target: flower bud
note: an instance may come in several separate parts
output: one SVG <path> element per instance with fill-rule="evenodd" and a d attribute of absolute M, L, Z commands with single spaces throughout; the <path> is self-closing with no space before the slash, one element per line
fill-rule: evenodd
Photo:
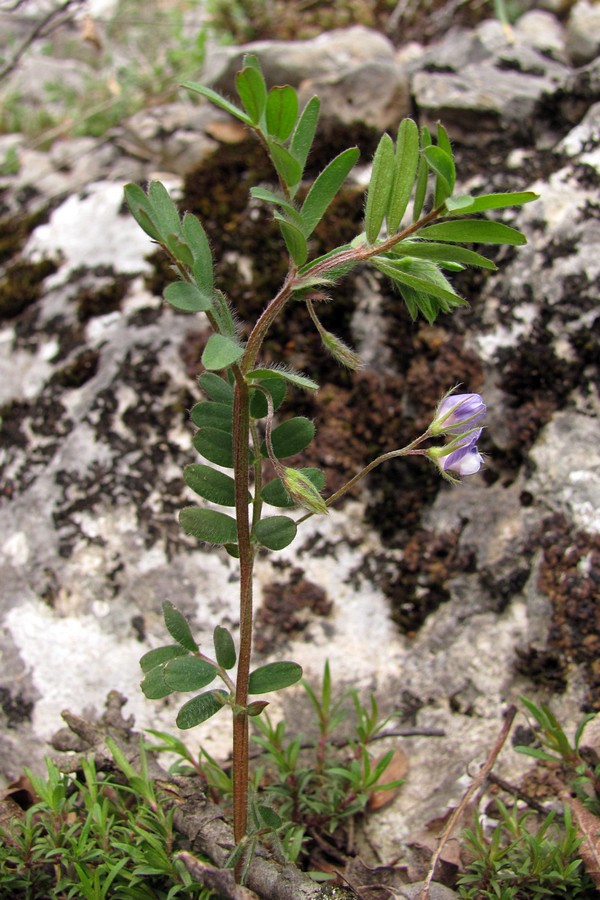
<path fill-rule="evenodd" d="M 311 512 L 318 514 L 323 514 L 328 512 L 326 504 L 324 500 L 315 486 L 306 475 L 296 469 L 285 467 L 281 476 L 283 484 L 287 492 L 294 501 Z"/>
<path fill-rule="evenodd" d="M 464 394 L 447 394 L 439 404 L 429 430 L 430 435 L 449 434 L 464 434 L 479 426 L 486 412 L 487 408 L 480 395 L 476 393 L 468 393 Z"/>

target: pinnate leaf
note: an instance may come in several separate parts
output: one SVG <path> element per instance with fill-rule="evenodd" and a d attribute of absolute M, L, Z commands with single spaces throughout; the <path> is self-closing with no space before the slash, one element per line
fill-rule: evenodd
<path fill-rule="evenodd" d="M 302 676 L 302 668 L 296 662 L 280 662 L 270 663 L 260 667 L 252 672 L 249 677 L 248 692 L 252 695 L 261 694 L 282 689 L 291 685 L 299 681 Z"/>

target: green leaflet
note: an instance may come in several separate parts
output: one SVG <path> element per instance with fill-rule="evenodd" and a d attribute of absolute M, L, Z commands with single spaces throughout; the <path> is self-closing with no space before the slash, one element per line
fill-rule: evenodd
<path fill-rule="evenodd" d="M 418 232 L 420 237 L 441 241 L 465 243 L 484 243 L 521 245 L 527 243 L 524 235 L 515 229 L 501 223 L 486 220 L 472 219 L 467 220 L 456 219 L 451 221 L 426 226 Z"/>
<path fill-rule="evenodd" d="M 180 710 L 177 716 L 176 723 L 179 728 L 185 730 L 196 726 L 207 720 L 223 708 L 227 700 L 227 695 L 225 691 L 221 690 L 216 690 L 203 693 L 189 700 Z"/>
<path fill-rule="evenodd" d="M 207 426 L 231 433 L 232 431 L 232 406 L 227 403 L 218 403 L 210 401 L 201 401 L 192 408 L 190 415 L 193 423 L 199 428 Z"/>
<path fill-rule="evenodd" d="M 209 501 L 223 506 L 234 507 L 236 502 L 235 495 L 235 482 L 233 478 L 211 467 L 201 464 L 191 464 L 184 468 L 184 479 L 188 487 L 200 496 Z M 252 498 L 248 493 L 248 503 Z"/>
<path fill-rule="evenodd" d="M 277 221 L 286 245 L 289 254 L 297 267 L 305 263 L 308 255 L 308 247 L 305 235 L 301 228 L 287 217 L 275 211 L 274 217 Z"/>
<path fill-rule="evenodd" d="M 298 112 L 298 99 L 296 91 L 289 85 L 273 87 L 269 92 L 266 105 L 266 125 L 268 133 L 283 142 L 289 137 L 296 123 Z"/>
<path fill-rule="evenodd" d="M 308 446 L 315 436 L 315 426 L 310 420 L 304 417 L 294 417 L 285 421 L 272 430 L 271 437 L 273 450 L 277 459 L 285 459 L 301 452 Z M 266 442 L 263 442 L 261 451 L 263 456 L 267 456 Z"/>
<path fill-rule="evenodd" d="M 243 69 L 236 74 L 236 88 L 245 110 L 254 125 L 258 125 L 261 121 L 267 102 L 267 91 L 265 81 L 260 69 L 252 65 L 245 65 Z"/>
<path fill-rule="evenodd" d="M 164 670 L 164 679 L 167 685 L 174 691 L 194 691 L 205 687 L 213 681 L 217 673 L 216 668 L 211 664 L 195 656 L 190 655 L 184 657 L 176 658 L 166 663 Z"/>
<path fill-rule="evenodd" d="M 421 215 L 426 197 L 428 184 L 429 168 L 426 158 L 422 152 L 431 145 L 431 138 L 429 130 L 426 126 L 422 126 L 420 133 L 420 143 L 421 153 L 419 159 L 417 171 L 414 201 L 413 206 L 413 222 L 417 222 Z"/>
<path fill-rule="evenodd" d="M 165 239 L 169 234 L 179 234 L 181 230 L 181 223 L 178 210 L 165 187 L 161 182 L 154 181 L 149 184 L 148 191 L 148 198 L 152 206 L 155 215 L 154 219 L 159 226 L 161 234 Z"/>
<path fill-rule="evenodd" d="M 253 125 L 252 121 L 249 116 L 220 94 L 208 87 L 197 82 L 189 81 L 185 81 L 180 84 L 185 88 L 201 95 L 205 97 L 216 106 L 226 111 L 247 125 Z"/>
<path fill-rule="evenodd" d="M 223 626 L 217 625 L 214 630 L 213 640 L 215 649 L 215 653 L 218 664 L 227 670 L 233 668 L 236 662 L 236 652 L 233 639 L 229 631 Z"/>
<path fill-rule="evenodd" d="M 453 192 L 456 176 L 454 162 L 452 156 L 443 150 L 438 146 L 431 146 L 424 148 L 423 153 L 431 170 L 435 173 L 436 177 L 435 198 L 435 207 L 440 206 Z"/>
<path fill-rule="evenodd" d="M 210 296 L 206 294 L 202 291 L 194 284 L 182 281 L 177 281 L 168 285 L 164 292 L 165 299 L 176 309 L 188 312 L 197 312 L 210 310 L 212 305 Z"/>
<path fill-rule="evenodd" d="M 389 253 L 395 256 L 405 256 L 426 259 L 439 262 L 443 265 L 445 262 L 449 262 L 475 266 L 496 271 L 495 263 L 478 253 L 470 249 L 443 243 L 436 243 L 428 241 L 406 240 L 396 244 Z"/>
<path fill-rule="evenodd" d="M 143 189 L 135 183 L 130 183 L 124 186 L 124 195 L 129 208 L 134 218 L 140 227 L 152 238 L 157 241 L 160 241 L 160 232 L 153 220 L 154 211 L 152 205 Z"/>
<path fill-rule="evenodd" d="M 302 667 L 294 662 L 282 662 L 268 663 L 262 666 L 250 673 L 249 679 L 248 690 L 249 694 L 253 695 L 266 693 L 282 689 L 295 683 L 301 679 L 302 675 Z"/>
<path fill-rule="evenodd" d="M 304 224 L 306 238 L 312 233 L 351 170 L 357 161 L 360 154 L 358 148 L 351 148 L 344 151 L 334 158 L 320 174 L 311 187 L 305 199 L 301 209 L 301 214 Z"/>
<path fill-rule="evenodd" d="M 199 385 L 209 399 L 221 403 L 226 403 L 233 405 L 234 390 L 232 385 L 222 377 L 211 372 L 207 372 L 201 374 L 198 378 Z"/>
<path fill-rule="evenodd" d="M 159 665 L 149 670 L 145 675 L 141 683 L 141 688 L 145 696 L 149 699 L 161 699 L 170 695 L 174 690 L 167 685 L 164 676 L 164 665 Z"/>
<path fill-rule="evenodd" d="M 147 652 L 140 658 L 140 665 L 144 673 L 148 672 L 155 667 L 163 665 L 171 659 L 185 655 L 188 651 L 179 644 L 172 644 L 156 648 Z"/>
<path fill-rule="evenodd" d="M 369 244 L 374 244 L 378 237 L 386 215 L 394 176 L 394 143 L 388 134 L 384 134 L 381 139 L 374 155 L 371 177 L 367 195 L 365 218 L 365 230 Z"/>
<path fill-rule="evenodd" d="M 231 433 L 212 426 L 202 427 L 194 436 L 193 443 L 196 450 L 210 462 L 225 468 L 233 468 L 233 446 Z"/>
<path fill-rule="evenodd" d="M 183 218 L 183 232 L 193 257 L 192 269 L 197 285 L 204 294 L 211 299 L 214 285 L 213 276 L 213 261 L 208 239 L 203 227 L 197 217 L 188 212 Z"/>
<path fill-rule="evenodd" d="M 297 527 L 295 522 L 291 519 L 285 516 L 269 516 L 258 521 L 252 530 L 252 536 L 255 541 L 268 549 L 275 551 L 283 549 L 293 541 L 297 532 Z"/>
<path fill-rule="evenodd" d="M 297 387 L 307 390 L 319 390 L 319 385 L 306 376 L 290 371 L 283 369 L 257 369 L 250 372 L 247 376 L 248 380 L 258 380 L 260 381 L 272 379 L 281 379 Z"/>
<path fill-rule="evenodd" d="M 404 215 L 414 186 L 419 160 L 419 134 L 417 125 L 413 120 L 408 118 L 401 121 L 398 131 L 394 164 L 394 175 L 386 218 L 388 231 L 391 235 L 397 231 Z"/>
<path fill-rule="evenodd" d="M 240 359 L 244 352 L 243 347 L 235 340 L 225 335 L 219 334 L 212 334 L 209 338 L 202 354 L 202 362 L 206 369 L 211 371 L 220 370 L 228 367 Z"/>
<path fill-rule="evenodd" d="M 263 379 L 255 382 L 262 389 L 251 389 L 250 396 L 250 414 L 253 419 L 261 419 L 267 416 L 269 411 L 267 397 L 264 391 L 270 396 L 274 412 L 280 407 L 284 400 L 287 393 L 287 385 L 284 380 L 276 379 Z"/>
<path fill-rule="evenodd" d="M 274 139 L 267 139 L 267 143 L 268 149 L 277 172 L 282 182 L 292 191 L 300 182 L 302 175 L 302 169 L 299 163 L 283 145 Z"/>
<path fill-rule="evenodd" d="M 173 639 L 184 648 L 192 653 L 198 651 L 198 646 L 192 635 L 190 627 L 184 615 L 169 601 L 165 601 L 162 606 L 163 615 L 166 627 Z"/>
<path fill-rule="evenodd" d="M 195 507 L 186 507 L 179 512 L 179 521 L 181 526 L 186 533 L 204 542 L 217 545 L 237 543 L 237 527 L 235 519 L 223 513 L 214 510 Z"/>
<path fill-rule="evenodd" d="M 495 193 L 487 194 L 474 198 L 468 198 L 464 197 L 450 198 L 446 201 L 446 208 L 451 215 L 468 215 L 494 209 L 500 209 L 523 205 L 539 198 L 534 192 Z"/>
<path fill-rule="evenodd" d="M 304 108 L 296 125 L 290 144 L 290 151 L 292 155 L 298 162 L 303 172 L 310 151 L 316 130 L 320 111 L 320 100 L 314 95 L 307 103 Z"/>

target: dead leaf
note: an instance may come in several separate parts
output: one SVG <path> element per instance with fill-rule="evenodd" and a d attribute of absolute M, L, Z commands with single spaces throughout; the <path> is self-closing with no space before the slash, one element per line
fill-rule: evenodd
<path fill-rule="evenodd" d="M 29 778 L 25 774 L 21 774 L 18 778 L 6 787 L 0 794 L 0 802 L 10 800 L 18 805 L 21 810 L 27 810 L 41 799 L 37 795 Z"/>
<path fill-rule="evenodd" d="M 402 749 L 396 748 L 389 764 L 379 780 L 379 783 L 383 785 L 396 780 L 405 779 L 409 769 L 409 764 L 408 757 Z M 374 812 L 379 810 L 386 806 L 393 801 L 400 791 L 401 787 L 396 787 L 388 789 L 377 791 L 369 796 L 367 807 L 369 811 Z M 383 757 L 383 755 L 374 761 L 373 765 L 377 765 Z"/>
<path fill-rule="evenodd" d="M 81 36 L 83 41 L 91 44 L 99 51 L 103 51 L 103 45 L 98 28 L 92 16 L 88 14 L 84 16 L 81 27 Z"/>
<path fill-rule="evenodd" d="M 578 851 L 583 861 L 586 871 L 596 887 L 600 889 L 600 819 L 588 810 L 578 798 L 571 797 L 569 792 L 565 791 L 560 793 L 562 801 L 569 806 L 582 841 Z"/>

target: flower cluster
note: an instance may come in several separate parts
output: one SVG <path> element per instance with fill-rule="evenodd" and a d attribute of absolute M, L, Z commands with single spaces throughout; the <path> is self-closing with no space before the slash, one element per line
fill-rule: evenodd
<path fill-rule="evenodd" d="M 479 394 L 468 393 L 466 394 L 447 394 L 439 404 L 434 418 L 428 430 L 429 435 L 434 436 L 445 434 L 450 436 L 451 440 L 445 445 L 440 447 L 431 447 L 425 453 L 438 466 L 442 474 L 450 480 L 455 481 L 450 471 L 462 476 L 474 474 L 480 470 L 483 459 L 476 446 L 483 429 L 481 424 L 486 412 L 486 406 Z"/>

